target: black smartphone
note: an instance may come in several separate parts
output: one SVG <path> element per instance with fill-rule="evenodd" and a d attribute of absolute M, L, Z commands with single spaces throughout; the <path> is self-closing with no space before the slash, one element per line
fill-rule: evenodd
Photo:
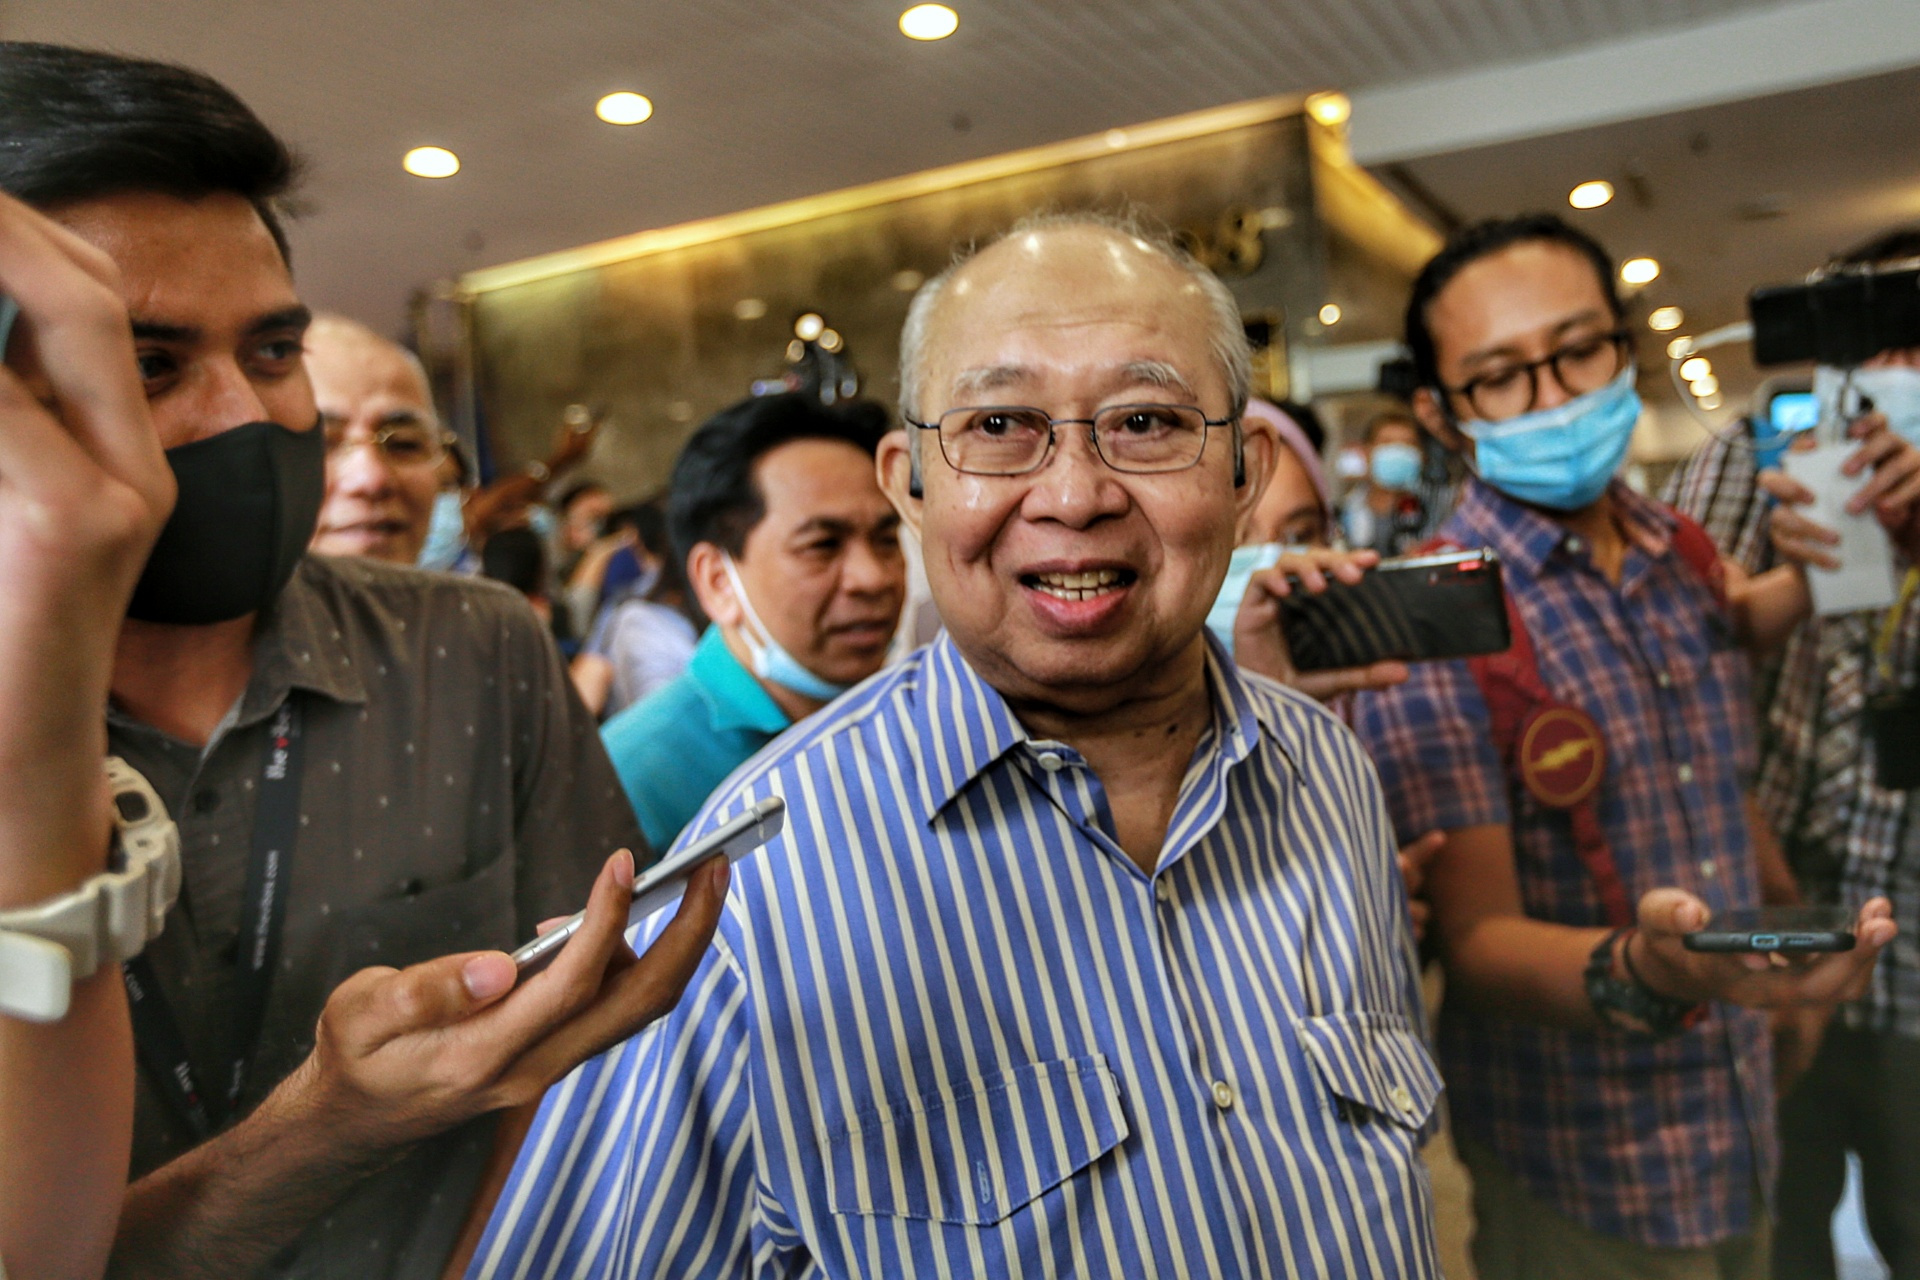
<path fill-rule="evenodd" d="M 1817 953 L 1850 951 L 1855 945 L 1855 912 L 1841 907 L 1797 906 L 1741 909 L 1716 914 L 1703 929 L 1683 936 L 1683 946 L 1697 952 L 1728 953 Z"/>
<path fill-rule="evenodd" d="M 1309 671 L 1357 667 L 1388 660 L 1417 661 L 1466 657 L 1505 651 L 1512 643 L 1498 555 L 1490 549 L 1411 556 L 1383 561 L 1352 586 L 1335 580 L 1320 595 L 1297 591 L 1280 600 L 1281 627 L 1297 670 Z"/>

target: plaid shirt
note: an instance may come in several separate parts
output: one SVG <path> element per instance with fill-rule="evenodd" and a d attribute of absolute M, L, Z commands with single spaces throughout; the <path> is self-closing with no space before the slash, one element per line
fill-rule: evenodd
<path fill-rule="evenodd" d="M 1541 676 L 1554 697 L 1584 708 L 1600 724 L 1609 752 L 1606 777 L 1595 797 L 1600 821 L 1630 897 L 1673 884 L 1700 896 L 1715 911 L 1758 903 L 1757 879 L 1743 802 L 1754 764 L 1747 667 L 1708 588 L 1670 549 L 1672 514 L 1616 482 L 1612 489 L 1630 544 L 1617 588 L 1593 567 L 1587 547 L 1561 525 L 1471 480 L 1444 535 L 1467 547 L 1491 546 L 1503 560 L 1506 584 L 1535 643 Z M 1695 1247 L 1748 1233 L 1756 1224 L 1755 1187 L 1771 1187 L 1775 1165 L 1769 1037 L 1764 1014 L 1719 1005 L 1689 1031 L 1662 1042 L 1614 1030 L 1574 1030 L 1509 1020 L 1449 1000 L 1441 1007 L 1440 1056 L 1458 1130 L 1490 1149 L 1539 1199 L 1595 1230 L 1650 1246 Z M 1532 918 L 1577 927 L 1604 926 L 1604 907 L 1575 847 L 1565 813 L 1543 807 L 1508 775 L 1492 744 L 1487 707 L 1466 663 L 1417 665 L 1409 683 L 1355 700 L 1356 729 L 1374 757 L 1400 837 L 1487 824 L 1510 825 L 1523 907 Z"/>
<path fill-rule="evenodd" d="M 1847 1026 L 1920 1039 L 1920 822 L 1912 821 L 1911 791 L 1890 791 L 1877 786 L 1874 744 L 1863 732 L 1863 711 L 1870 696 L 1920 681 L 1920 599 L 1910 598 L 1894 628 L 1884 670 L 1873 653 L 1889 614 L 1880 610 L 1807 620 L 1793 633 L 1763 686 L 1761 756 L 1757 798 L 1782 841 L 1788 858 L 1810 901 L 1857 906 L 1878 895 L 1891 897 L 1900 934 L 1876 967 L 1867 995 L 1841 1011 Z M 1679 509 L 1701 520 L 1723 551 L 1756 573 L 1773 564 L 1767 521 L 1770 505 L 1756 486 L 1752 449 L 1717 439 L 1700 448 L 1677 475 L 1668 492 Z"/>

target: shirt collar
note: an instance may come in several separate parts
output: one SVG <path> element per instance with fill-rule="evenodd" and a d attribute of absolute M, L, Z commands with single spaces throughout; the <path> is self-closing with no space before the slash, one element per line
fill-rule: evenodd
<path fill-rule="evenodd" d="M 929 823 L 981 773 L 1031 738 L 999 693 L 973 670 L 944 629 L 921 655 L 920 674 L 911 695 L 906 720 L 911 748 L 920 760 L 919 776 L 925 819 Z M 1298 773 L 1298 754 L 1282 735 L 1280 722 L 1254 695 L 1223 645 L 1206 633 L 1208 679 L 1213 711 L 1213 740 L 1226 768 L 1246 759 L 1264 739 L 1272 741 Z"/>
<path fill-rule="evenodd" d="M 1489 545 L 1503 561 L 1529 579 L 1537 579 L 1552 562 L 1586 558 L 1586 551 L 1579 538 L 1558 521 L 1499 492 L 1476 477 L 1466 479 L 1446 536 L 1464 545 Z M 1669 551 L 1676 522 L 1670 511 L 1616 479 L 1608 485 L 1630 542 L 1656 559 Z"/>
<path fill-rule="evenodd" d="M 710 624 L 697 646 L 689 665 L 689 672 L 705 692 L 713 729 L 717 731 L 745 729 L 776 736 L 789 727 L 792 722 L 751 673 L 740 663 L 726 643 L 720 627 Z"/>

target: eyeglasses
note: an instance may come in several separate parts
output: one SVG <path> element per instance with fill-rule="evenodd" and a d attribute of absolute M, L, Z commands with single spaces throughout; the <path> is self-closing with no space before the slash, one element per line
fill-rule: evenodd
<path fill-rule="evenodd" d="M 1086 425 L 1097 453 L 1110 468 L 1123 473 L 1150 474 L 1182 470 L 1196 465 L 1203 455 L 1208 428 L 1237 425 L 1237 418 L 1210 419 L 1197 407 L 1159 404 L 1128 404 L 1105 407 L 1092 419 L 1051 419 L 1044 410 L 1022 406 L 961 407 L 947 411 L 934 422 L 907 421 L 917 429 L 937 431 L 942 455 L 953 470 L 972 475 L 1015 476 L 1039 469 L 1051 455 L 1057 426 Z"/>
<path fill-rule="evenodd" d="M 1497 422 L 1532 411 L 1538 402 L 1540 369 L 1549 369 L 1557 383 L 1568 396 L 1578 396 L 1600 389 L 1620 373 L 1631 350 L 1632 333 L 1621 329 L 1575 340 L 1539 360 L 1502 367 L 1473 378 L 1458 387 L 1442 387 L 1449 393 L 1463 397 L 1482 421 Z"/>
<path fill-rule="evenodd" d="M 329 417 L 323 421 L 326 450 L 330 457 L 342 455 L 358 444 L 368 443 L 381 453 L 388 463 L 397 467 L 435 465 L 444 457 L 446 433 L 424 423 L 393 423 L 375 430 L 367 440 L 349 439 L 347 423 Z"/>

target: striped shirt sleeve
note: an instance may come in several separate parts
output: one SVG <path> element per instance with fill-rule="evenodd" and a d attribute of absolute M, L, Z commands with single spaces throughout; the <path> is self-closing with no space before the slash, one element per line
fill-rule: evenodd
<path fill-rule="evenodd" d="M 717 938 L 676 1009 L 653 1026 L 578 1068 L 548 1091 L 467 1275 L 517 1280 L 625 1275 L 703 1278 L 780 1274 L 766 1265 L 780 1254 L 778 1235 L 754 1224 L 776 1224 L 780 1216 L 754 1181 L 745 982 L 731 951 Z M 670 911 L 643 924 L 634 949 L 640 952 L 672 915 Z"/>

